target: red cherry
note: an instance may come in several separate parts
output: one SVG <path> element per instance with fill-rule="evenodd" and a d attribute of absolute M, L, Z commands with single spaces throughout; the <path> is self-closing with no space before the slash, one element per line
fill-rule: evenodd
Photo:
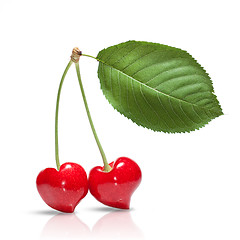
<path fill-rule="evenodd" d="M 54 168 L 47 168 L 41 171 L 37 177 L 36 183 L 38 191 L 45 203 L 51 207 L 57 210 L 70 213 L 74 211 L 75 207 L 77 206 L 81 199 L 85 197 L 88 191 L 87 175 L 85 171 L 79 164 L 73 163 L 68 162 L 61 165 L 59 171 Z"/>
<path fill-rule="evenodd" d="M 89 189 L 91 193 L 97 200 L 106 205 L 117 208 L 125 209 L 129 209 L 130 201 L 131 197 L 133 193 L 139 185 L 141 181 L 142 176 L 141 171 L 137 163 L 130 159 L 126 157 L 120 157 L 116 161 L 109 164 L 113 169 L 109 172 L 105 172 L 103 167 L 98 166 L 93 168 L 90 172 L 89 177 Z"/>

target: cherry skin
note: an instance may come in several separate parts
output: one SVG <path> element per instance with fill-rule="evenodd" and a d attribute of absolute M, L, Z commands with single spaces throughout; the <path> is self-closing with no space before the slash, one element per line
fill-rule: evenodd
<path fill-rule="evenodd" d="M 124 209 L 129 209 L 130 204 L 130 200 L 133 193 L 139 185 L 141 181 L 142 176 L 141 171 L 139 167 L 136 162 L 135 162 L 129 158 L 125 157 L 119 157 L 116 161 L 109 164 L 112 169 L 110 172 L 105 172 L 103 167 L 97 166 L 92 169 L 89 174 L 89 189 L 91 193 L 97 200 L 106 205 L 117 208 Z"/>
<path fill-rule="evenodd" d="M 36 182 L 37 188 L 40 195 L 46 204 L 55 209 L 62 212 L 72 213 L 82 198 L 83 199 L 85 197 L 88 191 L 88 186 L 87 175 L 84 169 L 79 164 L 67 162 L 61 165 L 59 171 L 54 168 L 47 168 L 43 170 L 38 174 Z"/>

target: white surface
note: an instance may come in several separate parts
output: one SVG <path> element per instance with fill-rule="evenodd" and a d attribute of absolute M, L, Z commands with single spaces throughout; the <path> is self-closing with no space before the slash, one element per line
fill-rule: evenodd
<path fill-rule="evenodd" d="M 237 5 L 238 1 L 160 1 L 54 1 L 0 0 L 0 142 L 1 224 L 0 239 L 150 239 L 219 240 L 228 239 L 235 240 L 240 238 L 240 180 L 239 125 L 240 121 L 239 100 L 239 13 Z M 118 211 L 101 205 L 90 194 L 77 206 L 75 215 L 60 214 L 47 206 L 39 196 L 35 186 L 35 180 L 39 171 L 47 167 L 55 167 L 54 152 L 54 118 L 56 95 L 59 82 L 73 47 L 78 46 L 84 53 L 96 56 L 101 49 L 128 40 L 139 40 L 157 42 L 185 49 L 195 57 L 211 76 L 216 94 L 222 106 L 225 115 L 218 118 L 201 130 L 188 134 L 173 134 L 155 133 L 137 126 L 113 110 L 101 93 L 97 76 L 97 64 L 93 59 L 81 58 L 81 66 L 82 77 L 91 112 L 99 136 L 109 161 L 113 161 L 120 156 L 127 156 L 137 161 L 143 171 L 143 182 L 132 198 L 130 211 Z M 59 126 L 60 162 L 72 161 L 81 164 L 88 172 L 94 165 L 101 165 L 101 158 L 93 138 L 86 116 L 74 68 L 72 66 L 64 84 L 60 106 Z"/>

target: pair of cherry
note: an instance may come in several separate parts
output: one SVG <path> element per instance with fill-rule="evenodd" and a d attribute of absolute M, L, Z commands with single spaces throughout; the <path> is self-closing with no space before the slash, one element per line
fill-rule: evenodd
<path fill-rule="evenodd" d="M 58 172 L 55 168 L 47 168 L 39 173 L 36 183 L 40 195 L 47 205 L 59 211 L 71 213 L 82 199 L 87 195 L 88 189 L 95 198 L 102 203 L 109 206 L 122 209 L 129 209 L 130 201 L 132 194 L 141 182 L 141 171 L 138 165 L 132 160 L 126 157 L 121 157 L 114 162 L 110 163 L 111 170 L 108 172 L 104 171 L 104 167 L 97 166 L 91 170 L 88 177 L 83 167 L 78 164 L 69 162 L 62 164 Z"/>
<path fill-rule="evenodd" d="M 79 59 L 82 54 L 78 48 L 74 48 L 72 52 L 71 59 L 64 72 L 59 87 L 57 97 L 55 121 L 55 148 L 57 169 L 53 168 L 47 168 L 39 173 L 36 183 L 38 191 L 45 203 L 55 209 L 64 212 L 73 212 L 80 200 L 84 198 L 89 190 L 96 199 L 106 205 L 113 207 L 124 209 L 128 209 L 130 204 L 130 199 L 132 194 L 141 182 L 141 171 L 138 165 L 131 159 L 124 157 L 119 158 L 114 162 L 108 164 L 106 157 L 99 140 L 91 117 L 81 79 L 79 64 Z M 78 164 L 68 162 L 61 165 L 60 166 L 58 144 L 58 121 L 59 103 L 63 82 L 69 69 L 74 62 L 75 64 L 76 70 L 80 88 L 90 125 L 104 163 L 104 167 L 95 167 L 90 171 L 88 179 L 83 167 Z"/>

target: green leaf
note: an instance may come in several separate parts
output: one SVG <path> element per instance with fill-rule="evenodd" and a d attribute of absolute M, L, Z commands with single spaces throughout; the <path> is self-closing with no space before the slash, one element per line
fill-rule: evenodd
<path fill-rule="evenodd" d="M 180 49 L 156 43 L 129 41 L 101 50 L 97 57 L 99 62 L 98 75 L 103 93 L 111 105 L 122 114 L 137 124 L 155 131 L 160 131 L 172 133 L 179 132 L 188 132 L 202 127 L 213 119 L 223 114 L 221 108 L 217 99 L 213 92 L 213 87 L 210 78 L 206 72 L 189 53 Z"/>

